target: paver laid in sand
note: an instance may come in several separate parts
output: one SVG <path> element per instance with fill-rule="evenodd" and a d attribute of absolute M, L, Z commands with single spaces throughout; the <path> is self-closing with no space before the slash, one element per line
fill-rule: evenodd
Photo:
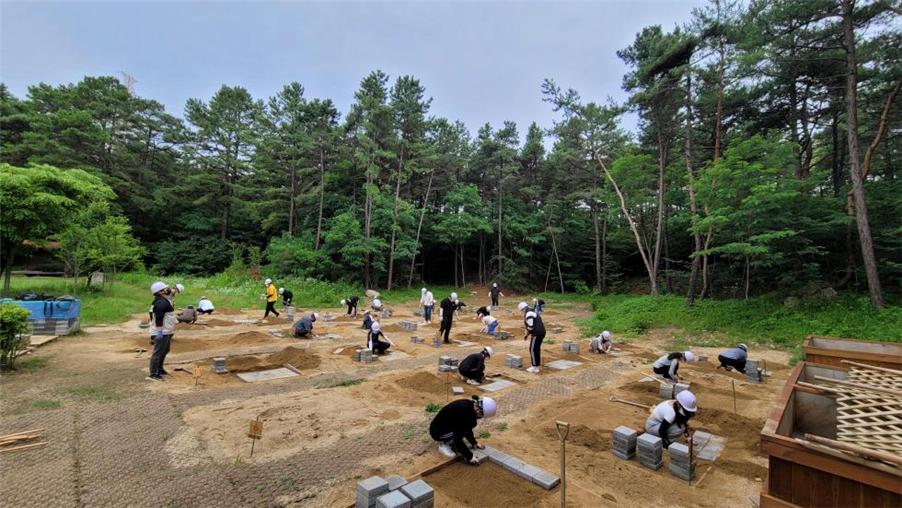
<path fill-rule="evenodd" d="M 573 361 L 567 360 L 556 360 L 546 364 L 547 367 L 556 370 L 564 370 L 568 369 L 582 365 L 582 362 Z"/>
<path fill-rule="evenodd" d="M 513 382 L 505 380 L 498 380 L 494 382 L 486 385 L 479 386 L 479 390 L 480 389 L 487 392 L 495 392 L 515 385 Z"/>
<path fill-rule="evenodd" d="M 546 490 L 550 490 L 560 483 L 560 478 L 542 469 L 530 464 L 524 462 L 493 447 L 487 446 L 483 451 L 490 461 L 498 465 L 520 477 L 535 484 L 540 486 Z"/>
<path fill-rule="evenodd" d="M 298 374 L 287 368 L 279 368 L 252 372 L 238 373 L 237 376 L 244 381 L 249 382 L 254 382 L 285 378 L 294 377 L 298 376 Z"/>

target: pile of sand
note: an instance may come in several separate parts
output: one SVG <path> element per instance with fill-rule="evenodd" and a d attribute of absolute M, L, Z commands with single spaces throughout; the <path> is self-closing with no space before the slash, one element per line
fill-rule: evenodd
<path fill-rule="evenodd" d="M 227 326 L 235 326 L 236 322 L 220 319 L 213 318 L 208 320 L 203 321 L 203 324 L 214 327 Z"/>
<path fill-rule="evenodd" d="M 320 366 L 321 360 L 319 356 L 299 347 L 287 347 L 279 352 L 271 354 L 266 360 L 271 364 L 277 365 L 289 364 L 299 369 L 312 369 Z"/>
<path fill-rule="evenodd" d="M 448 380 L 442 379 L 434 374 L 421 371 L 401 378 L 396 381 L 397 385 L 403 388 L 422 393 L 426 393 L 440 395 L 445 395 L 451 392 L 451 385 L 460 385 L 460 382 L 456 375 L 450 376 Z"/>
<path fill-rule="evenodd" d="M 436 506 L 546 506 L 550 500 L 559 498 L 558 488 L 547 491 L 494 464 L 488 462 L 477 467 L 456 463 L 423 478 L 436 492 Z"/>

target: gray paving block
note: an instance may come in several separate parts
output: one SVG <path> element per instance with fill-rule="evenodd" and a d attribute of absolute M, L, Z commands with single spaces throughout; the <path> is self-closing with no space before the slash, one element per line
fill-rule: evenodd
<path fill-rule="evenodd" d="M 564 340 L 562 344 L 562 352 L 568 352 L 570 351 L 571 341 L 567 340 Z"/>
<path fill-rule="evenodd" d="M 456 366 L 446 365 L 439 365 L 438 367 L 438 371 L 442 373 L 449 372 L 454 372 L 458 371 Z"/>
<path fill-rule="evenodd" d="M 497 391 L 513 386 L 514 384 L 513 382 L 501 379 L 486 385 L 481 385 L 479 388 L 480 390 L 488 392 L 493 392 Z"/>
<path fill-rule="evenodd" d="M 377 498 L 375 508 L 411 508 L 411 500 L 400 491 L 392 491 Z"/>
<path fill-rule="evenodd" d="M 654 447 L 662 447 L 663 445 L 662 439 L 649 433 L 644 433 L 638 437 L 637 442 L 640 448 L 647 447 L 647 448 Z"/>
<path fill-rule="evenodd" d="M 665 383 L 660 384 L 659 389 L 659 394 L 660 398 L 665 399 L 672 399 L 674 395 L 675 388 L 673 384 L 665 382 Z"/>
<path fill-rule="evenodd" d="M 669 446 L 668 451 L 671 457 L 679 459 L 689 457 L 689 447 L 681 443 L 674 443 Z"/>
<path fill-rule="evenodd" d="M 578 343 L 571 343 L 569 350 L 571 353 L 580 354 L 580 344 Z"/>
<path fill-rule="evenodd" d="M 619 426 L 613 430 L 613 435 L 618 435 L 622 436 L 626 438 L 635 438 L 638 436 L 638 432 L 631 428 L 624 426 Z"/>
<path fill-rule="evenodd" d="M 547 368 L 548 367 L 555 370 L 564 370 L 572 368 L 577 366 L 582 365 L 582 362 L 571 361 L 565 360 L 555 360 L 547 364 Z"/>
<path fill-rule="evenodd" d="M 464 392 L 464 388 L 455 386 L 456 387 L 452 387 L 452 393 L 455 394 L 463 394 Z"/>
<path fill-rule="evenodd" d="M 511 458 L 511 456 L 493 447 L 487 446 L 483 451 L 489 458 L 492 462 L 500 465 L 507 459 Z"/>
<path fill-rule="evenodd" d="M 438 361 L 438 365 L 450 365 L 451 357 L 446 355 L 440 355 Z"/>
<path fill-rule="evenodd" d="M 617 450 L 612 450 L 612 453 L 619 458 L 623 459 L 624 460 L 630 460 L 635 457 L 635 454 L 625 454 Z"/>
<path fill-rule="evenodd" d="M 550 490 L 556 486 L 560 483 L 560 477 L 545 471 L 542 471 L 533 477 L 532 482 L 540 486 L 546 490 Z"/>
<path fill-rule="evenodd" d="M 522 468 L 527 464 L 514 457 L 510 457 L 501 464 L 507 470 L 516 474 L 516 471 Z"/>
<path fill-rule="evenodd" d="M 516 475 L 522 478 L 530 481 L 536 475 L 542 472 L 543 470 L 537 467 L 527 463 L 524 463 L 522 466 L 513 471 Z"/>
<path fill-rule="evenodd" d="M 394 475 L 387 478 L 389 489 L 391 492 L 398 489 L 409 482 L 403 477 L 397 475 Z"/>
<path fill-rule="evenodd" d="M 376 476 L 371 477 L 357 482 L 356 501 L 356 508 L 373 508 L 376 504 L 377 498 L 389 491 L 389 485 L 387 481 L 380 477 Z"/>
<path fill-rule="evenodd" d="M 421 479 L 409 483 L 401 487 L 400 491 L 410 499 L 414 504 L 418 504 L 430 499 L 434 499 L 434 489 L 424 481 Z"/>
<path fill-rule="evenodd" d="M 478 464 L 481 464 L 485 462 L 490 460 L 489 456 L 483 451 L 485 450 L 479 450 L 478 449 L 471 451 L 473 452 L 473 456 L 477 461 Z"/>

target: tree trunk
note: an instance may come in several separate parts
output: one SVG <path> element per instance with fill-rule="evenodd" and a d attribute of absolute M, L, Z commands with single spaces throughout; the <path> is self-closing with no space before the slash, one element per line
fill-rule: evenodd
<path fill-rule="evenodd" d="M 663 135 L 659 133 L 658 137 L 659 161 L 657 201 L 657 215 L 656 234 L 651 276 L 656 279 L 659 269 L 662 250 L 664 219 L 665 167 L 666 163 L 666 147 L 663 140 Z M 652 296 L 658 296 L 657 287 L 655 286 Z"/>
<path fill-rule="evenodd" d="M 875 307 L 882 308 L 884 303 L 868 218 L 865 195 L 864 180 L 861 164 L 859 150 L 857 105 L 857 64 L 855 50 L 853 18 L 854 0 L 842 0 L 844 41 L 847 67 L 847 91 L 846 95 L 847 117 L 847 126 L 850 166 L 850 172 L 860 244 L 871 300 Z"/>
<path fill-rule="evenodd" d="M 502 272 L 502 214 L 503 192 L 503 156 L 499 167 L 498 192 L 498 271 L 499 277 Z"/>
<path fill-rule="evenodd" d="M 320 146 L 320 192 L 319 207 L 317 229 L 315 241 L 315 246 L 314 250 L 318 251 L 320 246 L 321 236 L 323 217 L 325 182 L 324 157 L 324 150 L 322 146 Z M 293 181 L 291 185 L 295 185 Z"/>
<path fill-rule="evenodd" d="M 9 292 L 11 280 L 11 271 L 15 259 L 16 249 L 14 242 L 9 242 L 12 244 L 8 246 L 3 275 L 3 295 L 7 297 L 10 296 Z"/>
<path fill-rule="evenodd" d="M 372 204 L 372 196 L 370 190 L 372 183 L 372 175 L 370 169 L 372 162 L 372 155 L 370 155 L 365 169 L 366 173 L 364 219 L 364 233 L 367 251 L 365 255 L 364 272 L 364 280 L 366 288 L 371 288 L 371 257 L 369 252 L 371 232 Z"/>
<path fill-rule="evenodd" d="M 553 252 L 555 258 L 558 274 L 561 291 L 562 295 L 565 292 L 563 280 L 558 251 L 556 244 L 555 234 L 552 229 L 551 233 Z"/>
<path fill-rule="evenodd" d="M 866 178 L 870 171 L 871 161 L 874 153 L 885 135 L 888 118 L 892 105 L 902 86 L 902 80 L 898 80 L 885 101 L 879 122 L 877 132 L 873 140 L 866 150 L 862 167 L 862 177 Z"/>
<path fill-rule="evenodd" d="M 719 56 L 718 71 L 717 100 L 715 114 L 715 124 L 713 156 L 713 161 L 717 161 L 720 157 L 722 139 L 721 134 L 724 97 L 725 77 L 725 51 L 724 47 L 723 36 L 719 36 L 718 51 Z"/>
<path fill-rule="evenodd" d="M 608 220 L 607 219 L 607 209 L 605 206 L 605 213 L 602 224 L 602 263 L 601 290 L 602 294 L 608 294 L 607 277 L 607 268 L 606 241 Z"/>
<path fill-rule="evenodd" d="M 290 196 L 288 224 L 288 232 L 290 236 L 294 236 L 295 228 L 296 192 L 297 194 L 296 173 L 296 167 L 292 163 L 290 171 Z"/>
<path fill-rule="evenodd" d="M 686 118 L 686 129 L 685 154 L 687 173 L 688 191 L 691 215 L 691 224 L 693 228 L 694 253 L 692 257 L 686 300 L 687 306 L 693 307 L 695 299 L 695 290 L 697 282 L 700 260 L 699 253 L 702 247 L 701 236 L 696 227 L 698 220 L 698 207 L 695 194 L 695 176 L 692 158 L 692 104 L 691 69 L 687 73 L 686 85 L 687 91 L 686 95 L 687 99 L 686 104 L 687 113 Z"/>
<path fill-rule="evenodd" d="M 747 301 L 749 298 L 750 276 L 750 263 L 749 256 L 745 256 L 745 282 L 744 299 Z"/>
<path fill-rule="evenodd" d="M 387 289 L 391 291 L 393 284 L 393 271 L 395 247 L 397 223 L 397 218 L 398 204 L 404 159 L 404 148 L 402 144 L 400 155 L 397 173 L 396 186 L 394 200 L 392 218 L 392 225 L 390 239 L 390 244 L 389 261 L 387 283 Z"/>
<path fill-rule="evenodd" d="M 553 256 L 549 256 L 549 260 L 548 265 L 546 272 L 546 276 L 545 281 L 543 292 L 547 292 L 548 290 L 548 286 L 550 281 L 550 277 L 553 260 Z"/>
<path fill-rule="evenodd" d="M 465 264 L 464 250 L 463 243 L 459 244 L 460 255 L 460 259 L 461 279 L 462 284 L 461 287 L 466 287 Z"/>
<path fill-rule="evenodd" d="M 602 279 L 601 243 L 599 231 L 598 216 L 596 207 L 593 204 L 592 211 L 592 217 L 594 230 L 595 250 L 595 265 L 596 285 L 596 289 L 601 292 L 603 284 Z"/>
<path fill-rule="evenodd" d="M 430 173 L 430 177 L 428 181 L 427 189 L 424 197 L 423 206 L 418 223 L 415 241 L 415 248 L 419 249 L 420 237 L 424 220 L 428 205 L 429 196 L 431 189 L 435 172 L 434 168 Z M 416 252 L 415 253 L 411 260 L 410 270 L 408 282 L 408 289 L 412 287 L 412 280 L 415 268 Z"/>
<path fill-rule="evenodd" d="M 834 197 L 839 197 L 842 191 L 843 180 L 842 165 L 841 147 L 839 139 L 839 109 L 834 107 L 831 122 L 832 157 L 831 172 Z"/>

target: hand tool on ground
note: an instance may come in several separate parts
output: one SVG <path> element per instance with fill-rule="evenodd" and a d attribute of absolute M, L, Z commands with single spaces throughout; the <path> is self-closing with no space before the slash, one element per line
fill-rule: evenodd
<path fill-rule="evenodd" d="M 651 409 L 651 407 L 652 406 L 617 398 L 613 396 L 611 396 L 609 400 L 615 402 L 623 403 L 634 406 L 646 409 Z"/>
<path fill-rule="evenodd" d="M 556 421 L 556 428 L 561 444 L 561 507 L 566 508 L 566 458 L 565 451 L 566 445 L 565 445 L 570 429 L 570 424 L 566 422 Z"/>

